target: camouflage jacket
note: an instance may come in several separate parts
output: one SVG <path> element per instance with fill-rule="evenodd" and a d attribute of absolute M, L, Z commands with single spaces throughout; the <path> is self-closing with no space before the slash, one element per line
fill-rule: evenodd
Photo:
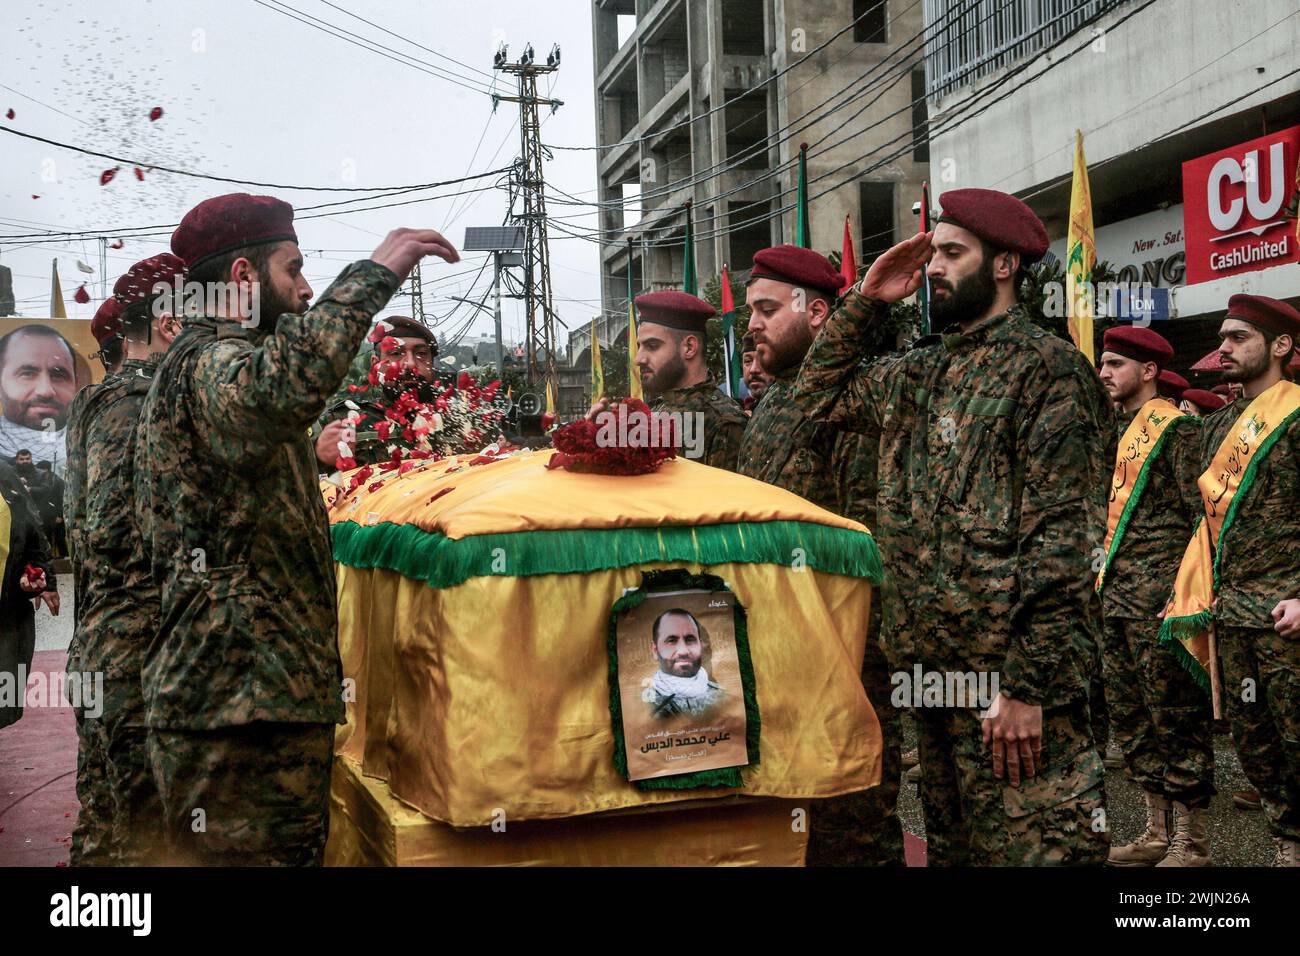
<path fill-rule="evenodd" d="M 70 418 L 65 523 L 68 528 L 76 595 L 74 630 L 77 669 L 104 673 L 104 714 L 131 726 L 143 726 L 143 703 L 140 686 L 140 664 L 144 650 L 157 628 L 158 598 L 137 524 L 134 496 L 134 456 L 140 412 L 160 357 L 155 355 L 148 360 L 125 360 L 119 373 L 111 374 L 80 403 L 74 404 L 75 416 Z"/>
<path fill-rule="evenodd" d="M 699 384 L 670 390 L 648 401 L 649 408 L 657 412 L 702 413 L 704 434 L 702 463 L 735 472 L 743 433 L 748 420 L 738 403 L 718 390 L 717 382 L 710 377 Z"/>
<path fill-rule="evenodd" d="M 1132 511 L 1121 545 L 1108 568 L 1102 593 L 1104 615 L 1108 617 L 1141 620 L 1155 620 L 1167 601 L 1195 522 L 1202 509 L 1198 488 L 1201 420 L 1188 416 L 1170 425 L 1160 452 L 1146 467 L 1150 477 L 1136 508 Z M 1119 413 L 1116 431 L 1117 442 L 1137 413 Z"/>
<path fill-rule="evenodd" d="M 1229 626 L 1273 629 L 1272 610 L 1279 601 L 1300 596 L 1300 451 L 1300 416 L 1296 417 L 1258 465 L 1250 487 L 1234 501 L 1235 515 L 1220 552 L 1216 557 L 1218 577 L 1216 623 Z M 1251 402 L 1242 397 L 1204 419 L 1198 477 L 1208 469 L 1215 454 L 1234 424 Z"/>
<path fill-rule="evenodd" d="M 208 317 L 190 318 L 162 361 L 143 409 L 136 458 L 137 500 L 154 578 L 161 588 L 161 627 L 143 662 L 148 726 L 206 730 L 255 721 L 330 722 L 342 719 L 341 665 L 336 642 L 337 613 L 330 538 L 309 429 L 344 376 L 373 318 L 399 285 L 391 271 L 369 260 L 349 265 L 305 315 L 286 314 L 257 328 Z"/>
<path fill-rule="evenodd" d="M 745 428 L 737 471 L 742 475 L 775 485 L 800 496 L 825 509 L 838 511 L 840 503 L 837 477 L 832 467 L 832 458 L 839 428 L 809 420 L 796 403 L 793 396 L 797 368 L 776 376 L 755 408 Z"/>
<path fill-rule="evenodd" d="M 84 605 L 82 593 L 85 587 L 86 563 L 79 557 L 87 552 L 79 542 L 78 536 L 84 524 L 85 472 L 85 444 L 82 423 L 87 405 L 94 394 L 103 386 L 103 382 L 90 384 L 77 391 L 69 408 L 65 438 L 66 455 L 64 509 L 65 532 L 72 567 L 74 630 L 69 646 L 67 667 L 70 671 L 79 669 L 79 643 L 77 621 Z"/>
<path fill-rule="evenodd" d="M 886 559 L 883 631 L 892 666 L 952 672 L 997 672 L 1001 688 L 1015 699 L 1048 707 L 1082 699 L 1100 635 L 1100 603 L 1094 592 L 1093 552 L 1105 537 L 1104 481 L 1113 466 L 1113 412 L 1093 369 L 1074 347 L 1030 323 L 1018 308 L 988 319 L 964 333 L 925 337 L 907 352 L 860 365 L 861 358 L 882 353 L 886 305 L 850 291 L 820 333 L 800 371 L 794 396 L 811 419 L 847 423 L 859 431 L 880 428 L 877 536 Z"/>

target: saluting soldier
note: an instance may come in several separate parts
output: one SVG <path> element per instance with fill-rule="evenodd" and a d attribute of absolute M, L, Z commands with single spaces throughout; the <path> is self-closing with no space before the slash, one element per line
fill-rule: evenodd
<path fill-rule="evenodd" d="M 80 741 L 89 752 L 78 763 L 102 759 L 110 813 L 109 823 L 109 856 L 115 865 L 137 865 L 160 860 L 163 843 L 159 819 L 161 808 L 147 751 L 140 669 L 146 647 L 158 629 L 158 595 L 136 521 L 134 485 L 134 453 L 141 410 L 158 363 L 180 329 L 169 295 L 155 295 L 155 284 L 171 287 L 184 265 L 175 255 L 164 253 L 135 263 L 114 285 L 114 299 L 119 303 L 123 360 L 119 370 L 110 375 L 79 404 L 69 432 L 67 519 L 76 544 L 72 554 L 74 575 L 78 583 L 75 635 L 79 650 L 75 672 L 103 674 L 101 715 L 83 722 L 96 728 L 93 738 Z M 83 815 L 104 812 L 97 800 L 82 808 Z"/>
<path fill-rule="evenodd" d="M 825 257 L 809 249 L 786 244 L 756 252 L 746 293 L 751 315 L 746 341 L 752 340 L 762 372 L 772 379 L 745 428 L 739 472 L 788 490 L 824 508 L 874 527 L 875 461 L 879 433 L 859 422 L 831 424 L 810 421 L 792 397 L 795 379 L 813 341 L 832 311 L 844 277 Z M 878 602 L 873 608 L 861 673 L 863 684 L 881 726 L 883 750 L 880 784 L 871 789 L 815 802 L 811 812 L 807 858 L 808 865 L 903 865 L 902 827 L 896 811 L 901 769 L 901 715 L 890 703 L 890 685 L 886 663 L 879 645 L 881 611 Z"/>
<path fill-rule="evenodd" d="M 1210 800 L 1215 793 L 1210 701 L 1169 646 L 1159 643 L 1160 614 L 1201 507 L 1197 484 L 1201 436 L 1200 419 L 1180 413 L 1171 401 L 1159 396 L 1159 374 L 1175 354 L 1169 342 L 1149 328 L 1120 326 L 1104 333 L 1099 377 L 1110 398 L 1121 407 L 1116 426 L 1118 445 L 1114 469 L 1107 488 L 1108 515 L 1103 564 L 1097 583 L 1104 614 L 1103 658 L 1111 723 L 1131 777 L 1143 790 L 1147 813 L 1146 829 L 1133 842 L 1111 848 L 1108 863 L 1119 866 L 1209 866 L 1210 850 L 1206 827 Z"/>
<path fill-rule="evenodd" d="M 343 379 L 372 322 L 417 261 L 428 254 L 457 262 L 457 251 L 434 230 L 394 230 L 366 260 L 350 264 L 309 310 L 312 292 L 304 277 L 291 206 L 273 197 L 231 194 L 204 201 L 187 213 L 172 237 L 172 250 L 188 265 L 188 287 L 239 291 L 207 302 L 191 317 L 188 300 L 184 327 L 159 367 L 142 412 L 136 458 L 136 487 L 142 530 L 160 592 L 162 626 L 143 663 L 149 750 L 164 809 L 164 823 L 178 861 L 203 864 L 314 865 L 321 863 L 328 825 L 328 800 L 334 725 L 344 717 L 333 568 L 327 521 L 309 429 Z"/>
<path fill-rule="evenodd" d="M 867 421 L 880 429 L 877 535 L 889 563 L 884 585 L 884 640 L 892 669 L 962 676 L 1001 689 L 985 711 L 960 694 L 940 707 L 919 707 L 921 783 L 930 861 L 938 865 L 1101 864 L 1107 856 L 1103 768 L 1092 738 L 1088 707 L 1101 624 L 1091 553 L 1104 536 L 1104 480 L 1113 414 L 1095 372 L 1074 346 L 1031 323 L 1017 299 L 1025 268 L 1049 246 L 1043 223 L 1020 199 L 993 190 L 962 189 L 945 192 L 936 229 L 900 243 L 878 258 L 824 326 L 801 369 L 794 394 L 810 419 L 831 422 Z M 902 355 L 861 363 L 882 351 L 888 305 L 918 291 L 925 268 L 930 276 L 932 320 L 947 334 L 926 337 Z"/>

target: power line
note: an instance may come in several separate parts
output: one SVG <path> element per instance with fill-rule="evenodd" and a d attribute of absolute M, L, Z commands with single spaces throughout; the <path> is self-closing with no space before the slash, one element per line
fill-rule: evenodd
<path fill-rule="evenodd" d="M 277 0 L 273 0 L 269 3 L 262 0 L 252 0 L 256 4 L 313 28 L 398 63 L 447 81 L 475 93 L 491 94 L 487 85 L 470 77 L 465 77 L 362 37 L 346 29 L 322 20 Z M 469 83 L 478 83 L 475 87 Z"/>
<path fill-rule="evenodd" d="M 495 81 L 495 76 L 480 70 L 464 62 L 451 57 L 402 35 L 394 32 L 347 10 L 327 0 L 320 0 L 326 5 L 348 16 L 367 24 L 380 31 L 401 40 L 470 71 Z"/>

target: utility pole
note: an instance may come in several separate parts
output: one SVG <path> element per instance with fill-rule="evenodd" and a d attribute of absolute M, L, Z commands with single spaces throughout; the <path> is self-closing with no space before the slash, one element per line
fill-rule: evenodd
<path fill-rule="evenodd" d="M 427 325 L 422 292 L 422 275 L 419 261 L 417 261 L 411 272 L 409 280 L 410 284 L 410 292 L 412 303 L 412 317 L 422 325 Z"/>
<path fill-rule="evenodd" d="M 507 48 L 503 43 L 494 56 L 494 70 L 516 76 L 518 85 L 518 96 L 493 96 L 494 106 L 501 101 L 518 103 L 520 108 L 521 156 L 514 169 L 514 191 L 523 199 L 523 213 L 515 214 L 512 202 L 511 218 L 525 228 L 524 273 L 526 310 L 527 373 L 530 382 L 536 382 L 539 376 L 536 355 L 538 348 L 545 349 L 546 361 L 545 376 L 558 391 L 555 366 L 556 340 L 549 258 L 543 167 L 545 151 L 540 142 L 539 104 L 549 106 L 552 113 L 563 104 L 561 100 L 537 96 L 537 75 L 554 73 L 560 66 L 560 48 L 555 44 L 544 65 L 535 63 L 532 44 L 527 45 L 518 62 L 507 62 Z"/>

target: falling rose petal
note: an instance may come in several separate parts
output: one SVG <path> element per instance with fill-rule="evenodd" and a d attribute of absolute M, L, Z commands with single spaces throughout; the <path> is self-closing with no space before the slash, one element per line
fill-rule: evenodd
<path fill-rule="evenodd" d="M 398 339 L 392 336 L 384 336 L 380 341 L 380 347 L 382 351 L 392 351 L 398 349 L 400 346 Z"/>
<path fill-rule="evenodd" d="M 431 496 L 428 502 L 430 504 L 442 496 L 454 491 L 454 487 L 445 487 Z"/>
<path fill-rule="evenodd" d="M 100 177 L 100 182 L 101 186 L 106 185 L 112 181 L 121 167 L 120 166 L 102 171 Z"/>
<path fill-rule="evenodd" d="M 366 340 L 371 343 L 380 342 L 387 334 L 390 326 L 381 319 L 371 331 Z"/>
<path fill-rule="evenodd" d="M 41 198 L 40 195 L 36 194 L 32 194 L 31 197 L 33 199 L 37 199 Z"/>
<path fill-rule="evenodd" d="M 15 119 L 15 111 L 11 108 L 7 110 L 6 117 L 7 119 L 11 120 Z"/>
<path fill-rule="evenodd" d="M 115 249 L 121 249 L 124 245 L 124 241 L 120 239 L 110 244 L 108 248 Z"/>
<path fill-rule="evenodd" d="M 163 109 L 156 106 L 150 110 L 149 117 L 150 121 L 155 121 L 159 119 L 163 116 Z"/>
<path fill-rule="evenodd" d="M 138 181 L 144 181 L 144 170 L 137 166 L 138 167 L 134 167 L 134 174 Z"/>
<path fill-rule="evenodd" d="M 90 296 L 86 289 L 84 282 L 76 291 L 73 297 L 76 302 L 80 304 L 87 304 L 90 300 Z"/>

